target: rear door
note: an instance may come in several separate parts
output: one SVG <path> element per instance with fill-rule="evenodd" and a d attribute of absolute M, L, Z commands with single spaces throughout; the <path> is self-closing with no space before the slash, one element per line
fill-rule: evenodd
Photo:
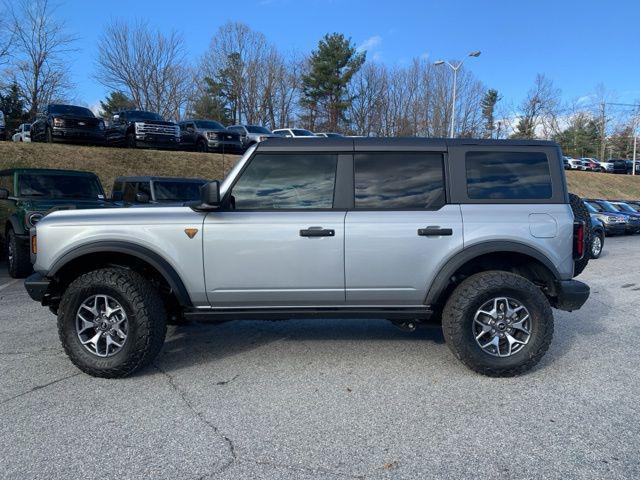
<path fill-rule="evenodd" d="M 256 153 L 249 161 L 225 199 L 226 208 L 210 213 L 205 217 L 203 241 L 206 291 L 211 305 L 215 307 L 283 307 L 344 305 L 344 224 L 345 210 L 336 204 L 334 197 L 340 154 L 327 152 L 311 153 Z"/>
<path fill-rule="evenodd" d="M 419 306 L 424 304 L 428 286 L 447 256 L 463 247 L 462 223 L 460 206 L 446 203 L 444 167 L 444 148 L 432 151 L 356 152 L 354 158 L 354 208 L 347 213 L 345 224 L 345 275 L 347 304 L 375 306 Z"/>

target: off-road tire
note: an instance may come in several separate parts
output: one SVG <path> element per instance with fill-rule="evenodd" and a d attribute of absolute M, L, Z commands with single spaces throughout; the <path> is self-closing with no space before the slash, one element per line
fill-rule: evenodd
<path fill-rule="evenodd" d="M 551 307 L 546 297 L 537 286 L 523 277 L 512 273 L 500 271 L 489 271 L 476 274 L 464 280 L 453 292 L 446 303 L 442 316 L 442 325 L 445 341 L 456 357 L 469 368 L 481 374 L 494 377 L 507 377 L 519 375 L 529 370 L 537 364 L 547 351 L 552 340 L 554 324 Z M 475 313 L 485 303 L 498 295 L 518 299 L 528 310 L 531 316 L 531 336 L 527 344 L 514 354 L 507 357 L 496 357 L 482 350 L 475 340 L 472 327 Z"/>
<path fill-rule="evenodd" d="M 7 232 L 5 246 L 5 258 L 9 275 L 13 278 L 23 278 L 29 275 L 32 271 L 32 266 L 30 262 L 30 254 L 28 249 L 22 248 L 13 229 L 10 228 Z M 12 258 L 10 259 L 9 254 L 10 248 L 12 252 Z"/>
<path fill-rule="evenodd" d="M 125 140 L 125 144 L 126 148 L 137 148 L 135 136 L 133 133 L 128 133 L 126 136 Z"/>
<path fill-rule="evenodd" d="M 45 140 L 44 138 L 45 143 L 53 143 L 53 137 L 51 129 L 48 127 L 46 127 L 45 130 Z"/>
<path fill-rule="evenodd" d="M 58 312 L 58 332 L 65 351 L 71 360 L 80 370 L 95 377 L 118 378 L 127 376 L 149 364 L 158 354 L 164 342 L 166 331 L 166 314 L 162 300 L 157 290 L 141 275 L 136 272 L 119 268 L 106 268 L 85 273 L 71 283 L 62 297 Z M 115 355 L 108 357 L 99 357 L 90 352 L 80 343 L 75 326 L 77 312 L 83 301 L 95 294 L 106 294 L 112 297 L 122 305 L 128 318 L 129 328 L 125 344 Z"/>
<path fill-rule="evenodd" d="M 570 201 L 570 205 L 576 221 L 581 221 L 585 223 L 584 234 L 584 242 L 585 250 L 583 258 L 574 262 L 574 276 L 577 276 L 584 271 L 591 257 L 590 251 L 592 236 L 591 221 L 589 213 L 580 197 L 570 193 L 569 195 Z"/>
<path fill-rule="evenodd" d="M 200 138 L 197 142 L 196 147 L 196 151 L 205 153 L 209 151 L 207 142 L 205 140 L 201 139 Z"/>
<path fill-rule="evenodd" d="M 604 234 L 600 232 L 595 232 L 592 236 L 590 245 L 589 246 L 589 254 L 591 259 L 596 259 L 600 257 L 602 253 L 604 244 Z M 594 248 L 593 244 L 596 239 L 596 238 L 600 240 L 600 248 L 599 252 L 595 253 L 593 252 L 593 248 Z"/>

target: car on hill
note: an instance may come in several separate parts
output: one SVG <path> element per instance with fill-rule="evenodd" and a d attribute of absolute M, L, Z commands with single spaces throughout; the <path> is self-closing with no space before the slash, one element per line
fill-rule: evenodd
<path fill-rule="evenodd" d="M 571 170 L 578 170 L 585 171 L 586 169 L 586 165 L 579 159 L 568 157 L 567 156 L 567 161 Z"/>
<path fill-rule="evenodd" d="M 344 138 L 344 136 L 338 133 L 328 132 L 321 132 L 314 134 L 318 137 L 327 138 Z"/>
<path fill-rule="evenodd" d="M 625 233 L 630 234 L 640 233 L 640 213 L 634 213 L 624 212 L 617 208 L 609 201 L 601 199 L 586 199 L 587 203 L 602 213 L 623 215 L 627 220 Z"/>
<path fill-rule="evenodd" d="M 256 144 L 271 138 L 278 138 L 280 135 L 275 134 L 265 127 L 257 125 L 233 125 L 226 128 L 239 134 L 244 150 Z"/>
<path fill-rule="evenodd" d="M 36 272 L 24 283 L 30 296 L 57 314 L 59 337 L 71 361 L 85 373 L 102 377 L 123 377 L 151 363 L 162 347 L 168 318 L 212 319 L 383 318 L 410 332 L 421 322 L 441 321 L 446 342 L 458 359 L 475 371 L 490 376 L 514 376 L 533 368 L 550 346 L 554 321 L 551 307 L 570 311 L 579 309 L 589 297 L 589 287 L 573 278 L 587 267 L 591 232 L 588 213 L 578 198 L 568 193 L 558 145 L 551 142 L 524 140 L 420 139 L 272 139 L 250 148 L 222 182 L 210 181 L 200 191 L 200 200 L 186 206 L 55 212 L 42 219 L 31 233 Z"/>
<path fill-rule="evenodd" d="M 604 208 L 599 205 L 588 201 L 583 201 L 591 217 L 600 221 L 603 225 L 605 231 L 605 235 L 609 236 L 614 235 L 621 235 L 626 233 L 629 220 L 628 216 L 615 212 L 608 212 L 604 210 Z"/>
<path fill-rule="evenodd" d="M 627 165 L 625 160 L 619 159 L 611 159 L 605 160 L 600 162 L 602 168 L 604 172 L 608 173 L 619 174 L 627 174 Z"/>
<path fill-rule="evenodd" d="M 12 142 L 31 142 L 30 131 L 31 124 L 27 123 L 24 123 L 19 125 L 12 137 Z"/>
<path fill-rule="evenodd" d="M 204 152 L 216 152 L 239 153 L 243 152 L 243 145 L 239 133 L 230 130 L 226 128 L 219 122 L 212 120 L 184 120 L 179 123 L 181 135 L 180 143 L 182 148 Z"/>
<path fill-rule="evenodd" d="M 292 138 L 301 138 L 305 139 L 310 138 L 317 138 L 315 134 L 309 130 L 298 128 L 283 128 L 281 129 L 277 129 L 273 130 L 273 134 L 281 137 Z"/>
<path fill-rule="evenodd" d="M 90 109 L 80 106 L 60 104 L 49 104 L 43 112 L 37 114 L 35 118 L 31 123 L 30 132 L 31 141 L 51 143 L 55 142 L 70 143 L 81 143 L 103 145 L 105 141 L 105 124 L 103 120 L 96 117 Z"/>
<path fill-rule="evenodd" d="M 2 110 L 0 110 L 0 141 L 4 141 L 5 140 L 7 135 L 6 132 L 6 123 L 4 114 Z"/>
<path fill-rule="evenodd" d="M 112 195 L 111 200 L 119 206 L 148 205 L 160 206 L 179 205 L 198 200 L 200 195 L 199 190 L 208 181 L 198 178 L 169 177 L 155 176 L 123 176 L 115 179 L 112 189 Z"/>
<path fill-rule="evenodd" d="M 177 149 L 180 145 L 181 134 L 179 125 L 164 119 L 158 113 L 138 110 L 123 110 L 114 113 L 106 132 L 107 143 L 112 146 L 123 146 L 130 148 Z"/>
<path fill-rule="evenodd" d="M 95 174 L 88 172 L 64 170 L 16 168 L 0 171 L 0 238 L 4 246 L 4 256 L 10 276 L 20 278 L 29 274 L 31 270 L 29 236 L 29 232 L 40 220 L 53 211 L 95 209 L 105 208 L 114 206 L 106 200 L 101 183 Z"/>
<path fill-rule="evenodd" d="M 580 159 L 583 163 L 587 171 L 599 172 L 603 170 L 600 164 L 597 160 L 593 158 L 584 157 Z"/>

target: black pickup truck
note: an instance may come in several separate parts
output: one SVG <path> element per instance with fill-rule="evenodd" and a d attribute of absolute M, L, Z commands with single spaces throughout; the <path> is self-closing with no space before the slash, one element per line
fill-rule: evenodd
<path fill-rule="evenodd" d="M 51 142 L 102 144 L 105 142 L 105 125 L 102 119 L 96 118 L 92 111 L 85 107 L 59 104 L 49 104 L 44 111 L 38 114 L 31 125 L 31 142 Z"/>
<path fill-rule="evenodd" d="M 178 125 L 172 122 L 164 120 L 159 114 L 151 112 L 134 110 L 118 111 L 113 116 L 106 132 L 107 144 L 117 146 L 125 146 L 129 148 L 137 148 L 141 147 L 174 149 L 180 146 L 180 129 Z"/>

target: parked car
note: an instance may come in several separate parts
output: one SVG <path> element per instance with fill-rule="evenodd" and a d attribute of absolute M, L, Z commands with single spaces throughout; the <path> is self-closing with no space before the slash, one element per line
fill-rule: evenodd
<path fill-rule="evenodd" d="M 596 203 L 585 201 L 583 201 L 591 217 L 600 220 L 604 227 L 606 236 L 617 235 L 621 235 L 626 233 L 629 220 L 628 216 L 615 212 L 606 212 L 603 207 Z"/>
<path fill-rule="evenodd" d="M 596 259 L 600 257 L 602 253 L 604 245 L 606 233 L 605 227 L 603 222 L 598 218 L 596 214 L 590 213 L 591 227 L 591 240 L 589 248 L 589 252 L 592 259 Z"/>
<path fill-rule="evenodd" d="M 611 159 L 600 162 L 602 167 L 606 173 L 623 174 L 627 174 L 627 166 L 625 160 L 615 159 Z"/>
<path fill-rule="evenodd" d="M 45 142 L 84 143 L 102 145 L 105 141 L 105 124 L 103 120 L 96 118 L 92 111 L 85 107 L 60 104 L 49 104 L 43 112 L 38 114 L 31 124 L 30 134 L 32 142 Z"/>
<path fill-rule="evenodd" d="M 31 142 L 30 134 L 30 130 L 31 124 L 27 123 L 24 123 L 19 125 L 12 137 L 12 142 Z"/>
<path fill-rule="evenodd" d="M 580 159 L 583 163 L 586 168 L 587 171 L 599 172 L 603 170 L 602 169 L 599 162 L 595 159 L 586 157 L 584 157 Z"/>
<path fill-rule="evenodd" d="M 187 202 L 199 200 L 199 188 L 207 182 L 205 179 L 193 178 L 144 176 L 129 176 L 127 177 L 119 177 L 114 181 L 111 200 L 119 206 L 144 205 L 182 205 Z"/>
<path fill-rule="evenodd" d="M 582 171 L 586 170 L 586 166 L 580 159 L 570 158 L 572 157 L 567 157 L 566 161 L 570 164 L 569 165 L 572 170 L 582 170 Z"/>
<path fill-rule="evenodd" d="M 324 132 L 314 134 L 318 137 L 331 138 L 344 138 L 344 136 L 338 133 Z"/>
<path fill-rule="evenodd" d="M 476 372 L 492 376 L 513 376 L 531 369 L 549 348 L 553 330 L 552 306 L 569 311 L 580 309 L 589 296 L 589 286 L 572 279 L 588 265 L 589 216 L 579 199 L 567 193 L 559 147 L 551 142 L 429 139 L 273 139 L 250 148 L 222 183 L 211 181 L 202 188 L 200 202 L 181 207 L 137 208 L 87 213 L 55 212 L 39 222 L 34 232 L 35 272 L 24 284 L 31 297 L 57 313 L 59 337 L 70 360 L 85 373 L 102 377 L 124 377 L 152 362 L 164 343 L 168 316 L 205 319 L 386 318 L 408 331 L 427 319 L 441 319 L 445 341 L 461 361 Z M 467 169 L 448 168 L 447 162 L 464 163 Z"/>
<path fill-rule="evenodd" d="M 226 128 L 239 134 L 244 150 L 258 143 L 266 140 L 270 138 L 276 138 L 280 136 L 275 134 L 265 127 L 256 125 L 233 125 Z"/>
<path fill-rule="evenodd" d="M 153 112 L 134 110 L 117 111 L 113 116 L 105 134 L 109 145 L 118 146 L 125 146 L 129 148 L 156 148 L 175 149 L 180 146 L 180 128 L 177 124 L 165 120 L 158 114 Z"/>
<path fill-rule="evenodd" d="M 315 134 L 310 131 L 305 129 L 295 128 L 285 128 L 273 130 L 273 134 L 277 135 L 281 137 L 294 138 L 316 138 Z"/>
<path fill-rule="evenodd" d="M 181 138 L 180 141 L 182 148 L 205 152 L 209 151 L 239 153 L 244 149 L 238 133 L 226 129 L 221 123 L 211 120 L 186 120 L 179 122 Z"/>
<path fill-rule="evenodd" d="M 6 125 L 5 118 L 4 114 L 2 110 L 0 110 L 0 141 L 4 141 L 5 140 L 7 135 L 6 132 Z"/>
<path fill-rule="evenodd" d="M 640 232 L 640 214 L 637 214 L 622 212 L 607 200 L 599 199 L 587 199 L 588 203 L 600 212 L 604 212 L 608 214 L 614 214 L 623 215 L 627 218 L 626 231 L 627 234 L 634 234 Z"/>
<path fill-rule="evenodd" d="M 4 246 L 4 255 L 10 276 L 18 278 L 28 275 L 31 270 L 29 239 L 29 230 L 51 211 L 62 210 L 91 209 L 113 206 L 105 198 L 104 191 L 98 178 L 94 173 L 66 170 L 32 169 L 21 168 L 0 171 L 0 233 Z"/>
<path fill-rule="evenodd" d="M 615 201 L 611 200 L 613 201 L 609 201 L 616 209 L 622 213 L 636 215 L 640 216 L 640 212 L 638 207 L 628 202 L 619 200 Z"/>

